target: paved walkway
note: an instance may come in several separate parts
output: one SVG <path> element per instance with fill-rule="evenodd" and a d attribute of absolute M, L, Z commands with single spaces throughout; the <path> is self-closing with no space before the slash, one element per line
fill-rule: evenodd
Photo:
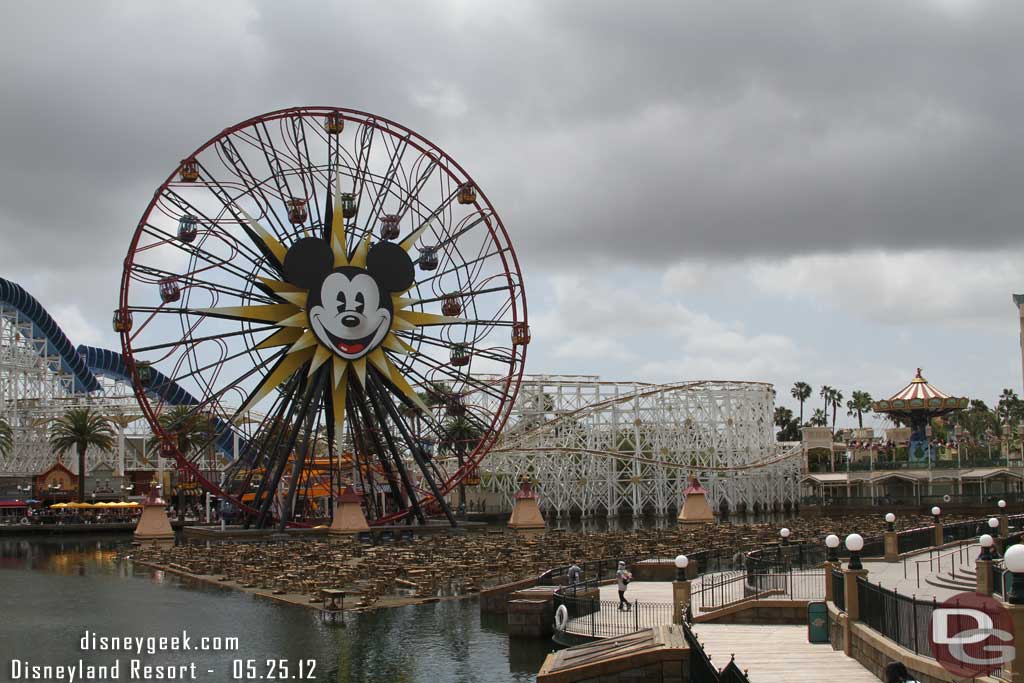
<path fill-rule="evenodd" d="M 939 602 L 965 589 L 950 584 L 957 583 L 974 584 L 975 560 L 980 552 L 980 546 L 974 542 L 958 548 L 946 549 L 940 552 L 925 552 L 897 562 L 867 561 L 862 564 L 868 571 L 867 579 L 873 584 L 881 583 L 884 588 L 897 590 L 900 594 L 925 598 L 935 597 Z M 631 602 L 672 603 L 672 582 L 633 582 L 628 587 L 626 596 Z M 804 582 L 796 599 L 824 599 L 824 585 L 819 591 L 813 590 Z M 699 614 L 700 600 L 696 598 L 703 585 L 703 576 L 691 582 L 694 615 Z M 600 586 L 601 601 L 618 602 L 616 585 Z M 720 581 L 722 574 L 707 575 Z M 730 576 L 741 572 L 728 572 Z"/>
<path fill-rule="evenodd" d="M 965 588 L 952 585 L 951 577 L 956 576 L 958 583 L 975 584 L 975 561 L 980 552 L 980 547 L 976 542 L 964 546 L 931 553 L 925 553 L 892 563 L 874 561 L 864 562 L 864 568 L 868 570 L 867 580 L 890 590 L 894 589 L 902 595 L 913 596 L 920 598 L 934 598 L 940 602 L 958 593 L 963 592 Z"/>
<path fill-rule="evenodd" d="M 854 660 L 824 644 L 809 644 L 806 626 L 773 625 L 769 626 L 701 623 L 693 627 L 717 669 L 723 668 L 734 654 L 738 666 L 749 671 L 751 678 L 758 683 L 816 683 L 824 677 L 850 683 L 877 683 L 877 678 Z M 925 552 L 895 563 L 872 561 L 864 563 L 870 581 L 909 596 L 942 600 L 963 591 L 974 582 L 974 563 L 980 549 L 976 543 L 932 553 Z M 600 586 L 600 596 L 604 609 L 569 622 L 568 630 L 584 633 L 596 632 L 599 637 L 622 635 L 634 626 L 644 629 L 671 621 L 672 582 L 634 582 L 629 585 L 626 595 L 630 602 L 642 602 L 631 613 L 619 611 L 610 606 L 618 601 L 616 585 Z M 799 599 L 824 599 L 824 576 L 820 590 L 801 584 Z M 694 616 L 699 615 L 700 600 L 696 596 L 703 584 L 703 577 L 691 582 Z"/>
<path fill-rule="evenodd" d="M 709 623 L 695 625 L 693 629 L 715 666 L 720 669 L 727 665 L 734 654 L 738 668 L 747 671 L 750 679 L 756 683 L 819 683 L 824 680 L 841 681 L 845 683 L 878 683 L 878 679 L 855 660 L 846 656 L 842 651 L 833 650 L 829 644 L 810 644 L 807 640 L 807 627 L 781 625 L 763 626 Z"/>

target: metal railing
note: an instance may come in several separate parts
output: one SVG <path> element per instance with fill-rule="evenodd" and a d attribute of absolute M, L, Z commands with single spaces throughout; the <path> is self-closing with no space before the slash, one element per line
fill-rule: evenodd
<path fill-rule="evenodd" d="M 943 526 L 943 542 L 947 543 L 959 540 L 964 540 L 970 538 L 976 538 L 985 533 L 989 533 L 989 529 L 986 523 L 987 520 L 968 520 L 968 521 L 951 524 Z"/>
<path fill-rule="evenodd" d="M 556 610 L 564 604 L 568 613 L 568 619 L 565 630 L 575 635 L 593 639 L 604 638 L 626 635 L 644 629 L 673 623 L 673 605 L 664 603 L 640 602 L 628 602 L 628 608 L 624 609 L 619 602 L 611 601 L 603 601 L 597 598 L 577 597 L 556 592 L 554 596 L 554 606 Z"/>
<path fill-rule="evenodd" d="M 858 578 L 857 585 L 859 608 L 859 621 L 901 646 L 922 656 L 933 657 L 929 640 L 929 634 L 933 612 L 937 606 L 936 600 L 925 601 L 903 595 L 893 590 L 883 588 L 879 585 L 873 585 L 863 578 Z"/>
<path fill-rule="evenodd" d="M 587 561 L 579 565 L 581 569 L 581 578 L 599 581 L 615 577 L 619 561 L 624 561 L 628 565 L 651 558 L 645 555 L 609 558 Z M 538 585 L 558 585 L 564 583 L 571 565 L 563 565 L 549 570 L 540 576 L 537 581 Z"/>
<path fill-rule="evenodd" d="M 833 569 L 831 573 L 832 589 L 833 602 L 839 610 L 844 611 L 846 607 L 845 594 L 845 585 L 843 571 Z"/>
<path fill-rule="evenodd" d="M 858 620 L 890 640 L 919 655 L 934 658 L 929 639 L 933 613 L 938 606 L 936 599 L 920 600 L 913 596 L 900 595 L 897 591 L 883 588 L 879 585 L 873 585 L 863 578 L 858 578 L 857 585 L 860 615 Z M 970 607 L 988 613 L 995 623 L 1000 616 L 1001 607 L 985 603 L 971 602 Z M 1001 579 L 997 585 L 1006 590 Z M 953 607 L 958 607 L 959 603 L 954 600 Z"/>
<path fill-rule="evenodd" d="M 900 532 L 897 537 L 898 552 L 901 554 L 933 546 L 934 536 L 934 527 L 930 526 Z"/>
<path fill-rule="evenodd" d="M 928 575 L 934 575 L 942 572 L 944 566 L 950 571 L 952 579 L 956 580 L 956 569 L 961 566 L 969 566 L 972 560 L 970 556 L 969 544 L 965 543 L 952 550 L 945 553 L 930 552 L 927 558 L 913 561 L 917 587 L 921 588 L 921 571 L 923 566 L 928 565 Z M 904 579 L 906 579 L 908 562 L 903 561 Z"/>
<path fill-rule="evenodd" d="M 793 570 L 760 574 L 741 572 L 705 575 L 691 596 L 691 601 L 697 605 L 700 612 L 705 613 L 744 601 L 768 598 L 799 600 L 819 600 L 824 598 L 824 569 L 814 570 Z"/>

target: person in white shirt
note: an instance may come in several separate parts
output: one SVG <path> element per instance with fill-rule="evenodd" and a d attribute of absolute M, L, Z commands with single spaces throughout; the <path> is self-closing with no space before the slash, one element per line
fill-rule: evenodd
<path fill-rule="evenodd" d="M 625 594 L 628 585 L 632 578 L 631 573 L 626 569 L 626 565 L 624 561 L 619 561 L 616 576 L 617 585 L 619 600 L 618 610 L 624 610 L 629 611 L 631 607 L 630 603 L 625 598 Z"/>

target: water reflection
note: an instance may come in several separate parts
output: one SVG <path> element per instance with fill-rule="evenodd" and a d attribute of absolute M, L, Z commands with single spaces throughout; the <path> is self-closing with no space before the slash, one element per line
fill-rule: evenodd
<path fill-rule="evenodd" d="M 551 645 L 548 641 L 509 639 L 502 616 L 480 615 L 477 600 L 448 601 L 361 614 L 346 614 L 340 624 L 324 624 L 312 610 L 270 602 L 221 587 L 185 581 L 176 576 L 118 561 L 117 555 L 129 542 L 125 535 L 99 538 L 48 537 L 0 540 L 0 578 L 3 582 L 3 617 L 0 621 L 0 639 L 8 656 L 47 664 L 74 663 L 80 658 L 87 664 L 110 664 L 116 656 L 126 661 L 129 655 L 79 651 L 78 643 L 85 629 L 101 634 L 144 636 L 172 635 L 186 629 L 195 636 L 238 636 L 242 642 L 238 652 L 197 652 L 144 655 L 140 658 L 152 664 L 187 664 L 195 660 L 200 671 L 215 669 L 205 680 L 231 680 L 231 660 L 253 658 L 262 663 L 268 658 L 317 659 L 321 682 L 330 670 L 337 670 L 335 681 L 365 683 L 405 681 L 410 683 L 532 681 Z"/>

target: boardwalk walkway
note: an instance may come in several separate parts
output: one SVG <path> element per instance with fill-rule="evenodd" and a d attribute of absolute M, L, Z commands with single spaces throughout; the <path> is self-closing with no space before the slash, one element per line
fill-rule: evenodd
<path fill-rule="evenodd" d="M 737 665 L 748 672 L 749 680 L 759 683 L 819 683 L 823 680 L 841 681 L 845 683 L 878 683 L 878 679 L 855 660 L 832 648 L 829 644 L 808 644 L 806 627 L 782 625 L 765 626 L 705 623 L 695 625 L 693 629 L 716 667 L 720 669 L 728 664 L 731 656 L 735 655 Z"/>

